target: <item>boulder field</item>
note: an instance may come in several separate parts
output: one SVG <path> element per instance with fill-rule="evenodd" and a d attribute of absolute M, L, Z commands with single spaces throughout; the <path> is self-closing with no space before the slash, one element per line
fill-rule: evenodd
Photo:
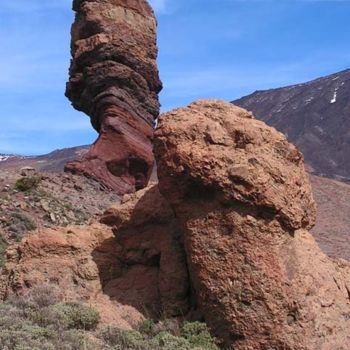
<path fill-rule="evenodd" d="M 150 178 L 154 163 L 152 143 L 155 121 L 159 114 L 158 94 L 162 87 L 157 68 L 156 21 L 153 11 L 146 0 L 74 0 L 73 7 L 76 14 L 71 33 L 71 50 L 72 58 L 69 72 L 70 78 L 66 88 L 66 95 L 76 109 L 85 113 L 90 117 L 92 125 L 100 135 L 87 153 L 80 158 L 67 164 L 65 170 L 74 173 L 83 174 L 97 180 L 121 194 L 133 192 L 146 186 Z"/>
<path fill-rule="evenodd" d="M 103 322 L 116 324 L 127 329 L 142 317 L 189 317 L 205 320 L 224 350 L 346 350 L 350 348 L 350 264 L 344 260 L 332 260 L 322 253 L 309 232 L 314 224 L 316 210 L 302 155 L 281 133 L 257 120 L 246 110 L 218 100 L 197 101 L 186 108 L 181 108 L 162 115 L 155 136 L 155 156 L 157 161 L 159 182 L 133 194 L 124 196 L 123 200 L 105 212 L 99 222 L 86 226 L 44 231 L 30 236 L 8 250 L 7 263 L 2 273 L 1 293 L 3 298 L 19 293 L 25 293 L 36 284 L 53 283 L 63 288 L 67 299 L 82 300 L 96 307 L 101 312 Z"/>

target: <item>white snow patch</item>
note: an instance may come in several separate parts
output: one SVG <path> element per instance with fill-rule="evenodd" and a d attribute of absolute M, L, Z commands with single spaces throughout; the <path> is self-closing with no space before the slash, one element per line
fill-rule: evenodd
<path fill-rule="evenodd" d="M 311 97 L 307 99 L 306 98 L 305 103 L 307 103 L 311 102 L 314 98 L 315 97 Z"/>
<path fill-rule="evenodd" d="M 2 162 L 7 160 L 11 157 L 8 155 L 0 155 L 0 162 Z"/>
<path fill-rule="evenodd" d="M 337 94 L 339 87 L 337 87 L 334 92 L 334 94 L 332 100 L 329 102 L 332 104 L 336 103 L 337 99 Z"/>

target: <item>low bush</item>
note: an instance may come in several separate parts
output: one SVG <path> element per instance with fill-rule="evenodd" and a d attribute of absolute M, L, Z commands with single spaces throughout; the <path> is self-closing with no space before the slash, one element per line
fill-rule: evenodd
<path fill-rule="evenodd" d="M 114 349 L 127 350 L 155 350 L 155 348 L 150 348 L 149 345 L 148 339 L 143 336 L 140 332 L 131 330 L 129 331 L 119 329 L 115 327 L 106 327 L 99 332 L 99 338 Z"/>
<path fill-rule="evenodd" d="M 18 239 L 22 238 L 22 235 L 30 231 L 34 231 L 37 227 L 36 223 L 29 217 L 24 213 L 20 211 L 14 211 L 9 214 L 9 217 L 8 230 L 12 235 L 17 237 Z"/>
<path fill-rule="evenodd" d="M 92 330 L 96 328 L 99 322 L 100 318 L 99 313 L 94 309 L 88 306 L 79 303 L 73 302 L 67 303 L 59 303 L 52 306 L 49 311 L 54 315 L 56 315 L 62 326 L 67 329 L 73 329 Z"/>
<path fill-rule="evenodd" d="M 212 336 L 210 334 L 206 324 L 199 322 L 185 322 L 181 330 L 181 336 L 188 340 L 192 347 L 206 349 L 210 350 L 214 350 L 218 349 L 213 340 Z"/>
<path fill-rule="evenodd" d="M 4 266 L 5 262 L 5 255 L 7 247 L 7 243 L 5 241 L 1 236 L 0 239 L 0 269 Z"/>
<path fill-rule="evenodd" d="M 37 187 L 39 184 L 41 180 L 41 178 L 36 176 L 26 176 L 17 180 L 15 184 L 15 189 L 22 192 L 26 192 L 31 190 Z"/>
<path fill-rule="evenodd" d="M 197 322 L 186 322 L 182 327 L 178 321 L 170 320 L 166 320 L 156 323 L 150 320 L 146 320 L 141 322 L 137 325 L 136 330 L 130 331 L 124 331 L 114 327 L 109 327 L 102 329 L 99 333 L 99 338 L 109 345 L 115 350 L 199 350 L 219 350 L 215 343 L 215 339 L 210 336 L 207 326 L 203 323 Z"/>
<path fill-rule="evenodd" d="M 122 330 L 115 327 L 107 327 L 95 330 L 100 318 L 98 312 L 89 306 L 76 302 L 63 302 L 59 288 L 48 284 L 33 288 L 27 295 L 10 298 L 6 303 L 0 304 L 0 350 L 7 350 L 217 350 L 214 340 L 210 335 L 205 324 L 197 322 L 191 323 L 185 323 L 175 320 L 166 320 L 159 322 L 148 320 L 140 322 L 133 330 Z"/>

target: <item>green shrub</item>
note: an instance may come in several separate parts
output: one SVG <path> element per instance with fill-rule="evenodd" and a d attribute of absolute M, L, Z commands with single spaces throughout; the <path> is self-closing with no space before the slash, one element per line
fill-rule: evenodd
<path fill-rule="evenodd" d="M 15 189 L 20 191 L 22 192 L 26 192 L 31 190 L 37 187 L 39 184 L 41 180 L 41 178 L 36 176 L 25 176 L 27 177 L 23 177 L 17 180 L 15 184 Z"/>
<path fill-rule="evenodd" d="M 62 301 L 62 296 L 58 287 L 58 286 L 50 284 L 45 284 L 37 286 L 36 286 L 26 295 L 26 299 L 29 299 L 36 307 L 41 308 L 42 308 L 57 304 Z"/>
<path fill-rule="evenodd" d="M 159 322 L 155 325 L 155 333 L 157 334 L 161 332 L 167 332 L 173 335 L 178 337 L 181 336 L 181 324 L 180 320 L 176 319 L 166 319 Z"/>
<path fill-rule="evenodd" d="M 96 328 L 99 322 L 100 318 L 99 313 L 94 309 L 88 306 L 79 303 L 73 302 L 66 303 L 60 303 L 56 304 L 49 308 L 52 313 L 57 316 L 57 318 L 61 323 L 64 328 L 71 329 L 75 329 L 92 330 Z"/>
<path fill-rule="evenodd" d="M 215 350 L 219 348 L 215 344 L 215 340 L 211 336 L 207 327 L 206 323 L 196 322 L 186 322 L 183 326 L 181 331 L 181 335 L 186 339 L 187 339 L 192 346 L 210 350 Z"/>
<path fill-rule="evenodd" d="M 179 322 L 175 320 L 167 320 L 156 323 L 150 320 L 146 320 L 139 323 L 136 331 L 126 331 L 113 327 L 108 327 L 101 330 L 98 336 L 101 339 L 115 350 L 218 350 L 213 338 L 211 337 L 205 324 L 199 322 L 185 323 L 181 329 L 182 336 L 176 334 L 181 331 L 178 326 Z"/>
<path fill-rule="evenodd" d="M 5 262 L 5 255 L 7 247 L 7 244 L 1 236 L 0 239 L 0 268 L 2 268 L 4 266 Z"/>
<path fill-rule="evenodd" d="M 6 303 L 0 304 L 0 350 L 7 350 L 218 350 L 213 339 L 210 335 L 205 324 L 198 322 L 187 322 L 183 324 L 178 320 L 173 319 L 156 322 L 149 320 L 142 321 L 137 326 L 137 330 L 122 330 L 115 327 L 107 327 L 99 330 L 95 330 L 99 320 L 99 315 L 97 311 L 88 306 L 75 302 L 63 303 L 60 298 L 61 293 L 57 286 L 47 284 L 33 288 L 27 295 L 13 297 Z"/>
<path fill-rule="evenodd" d="M 178 337 L 171 334 L 167 332 L 160 332 L 155 338 L 156 341 L 161 350 L 190 350 L 192 349 L 191 345 L 188 340 L 182 337 Z"/>
<path fill-rule="evenodd" d="M 0 350 L 106 350 L 111 348 L 94 337 L 86 331 L 75 329 L 65 329 L 56 323 L 59 316 L 52 311 L 53 306 L 40 306 L 54 303 L 56 292 L 55 287 L 45 285 L 36 288 L 25 296 L 19 297 L 12 297 L 8 302 L 0 304 Z M 87 308 L 77 303 L 78 314 L 87 314 Z M 46 299 L 41 296 L 46 291 L 52 296 Z M 91 326 L 91 318 L 83 316 L 89 320 Z M 59 305 L 62 310 L 62 303 L 54 305 Z"/>
<path fill-rule="evenodd" d="M 151 336 L 155 334 L 156 332 L 156 325 L 154 321 L 152 320 L 147 319 L 138 323 L 136 327 L 136 330 L 142 334 L 148 335 Z"/>
<path fill-rule="evenodd" d="M 145 340 L 141 333 L 137 331 L 128 331 L 119 329 L 115 327 L 106 327 L 100 331 L 99 336 L 104 342 L 111 346 L 116 347 L 116 349 L 129 350 L 151 350 L 151 348 L 147 347 L 147 340 Z"/>
<path fill-rule="evenodd" d="M 22 234 L 26 233 L 26 232 L 35 230 L 37 227 L 35 222 L 24 213 L 19 211 L 15 211 L 10 213 L 9 218 L 8 230 L 13 234 L 16 234 L 20 239 Z"/>

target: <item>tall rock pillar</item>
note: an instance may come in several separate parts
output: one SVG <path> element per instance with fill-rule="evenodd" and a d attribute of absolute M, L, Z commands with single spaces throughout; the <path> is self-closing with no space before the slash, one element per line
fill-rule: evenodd
<path fill-rule="evenodd" d="M 66 165 L 66 171 L 83 174 L 99 181 L 122 194 L 135 191 L 147 185 L 154 162 L 152 146 L 154 123 L 159 114 L 159 105 L 158 94 L 162 87 L 157 68 L 156 20 L 153 12 L 146 0 L 73 0 L 73 8 L 76 14 L 71 33 L 72 38 L 71 49 L 72 58 L 66 91 L 66 95 L 77 110 L 84 112 L 90 117 L 92 125 L 100 135 L 87 154 L 81 158 Z"/>

